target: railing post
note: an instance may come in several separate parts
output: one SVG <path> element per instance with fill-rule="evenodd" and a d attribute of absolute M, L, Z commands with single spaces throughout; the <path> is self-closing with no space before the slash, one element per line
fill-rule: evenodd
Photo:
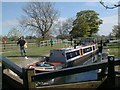
<path fill-rule="evenodd" d="M 35 82 L 32 82 L 31 75 L 32 77 L 35 73 L 34 69 L 27 69 L 23 68 L 23 82 L 24 88 L 25 90 L 29 90 L 32 89 L 30 90 L 35 89 Z"/>
<path fill-rule="evenodd" d="M 23 82 L 24 90 L 29 90 L 28 87 L 28 79 L 27 70 L 24 68 L 22 68 L 23 74 Z"/>
<path fill-rule="evenodd" d="M 32 77 L 35 73 L 34 69 L 32 67 L 31 69 L 27 69 L 28 77 L 28 86 L 29 90 L 31 89 L 31 90 L 35 89 L 36 85 L 35 87 L 35 82 L 32 82 L 32 80 L 31 75 Z"/>
<path fill-rule="evenodd" d="M 111 88 L 115 88 L 115 72 L 114 63 L 114 59 L 115 59 L 113 55 L 109 55 L 108 58 L 108 87 Z"/>

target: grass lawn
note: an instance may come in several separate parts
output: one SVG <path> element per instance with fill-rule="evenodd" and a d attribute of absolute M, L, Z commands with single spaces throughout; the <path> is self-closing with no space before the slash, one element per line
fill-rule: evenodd
<path fill-rule="evenodd" d="M 45 56 L 49 54 L 50 52 L 50 50 L 58 48 L 62 48 L 66 46 L 65 45 L 64 43 L 59 43 L 61 44 L 54 44 L 54 46 L 53 47 L 49 46 L 38 47 L 36 44 L 28 44 L 28 48 L 26 49 L 27 55 L 28 56 Z M 7 58 L 14 62 L 18 61 L 20 61 L 18 60 L 22 58 L 19 58 L 20 54 L 20 51 L 19 46 L 15 45 L 6 45 L 6 49 L 4 50 L 3 48 L 2 52 L 3 50 L 2 56 L 9 57 Z"/>
<path fill-rule="evenodd" d="M 27 51 L 27 56 L 44 56 L 49 55 L 50 51 L 51 50 L 57 48 L 65 47 L 65 44 L 63 43 L 59 43 L 61 44 L 55 44 L 53 47 L 49 46 L 38 47 L 36 44 L 28 44 L 28 47 L 26 51 Z M 19 46 L 11 44 L 12 45 L 6 45 L 6 49 L 4 50 L 3 48 L 2 52 L 3 50 L 2 56 L 9 57 L 7 58 L 14 62 L 18 61 L 22 58 L 19 58 L 20 54 L 20 51 Z M 110 51 L 109 52 L 110 55 L 115 55 L 115 58 L 120 58 L 120 45 L 119 45 L 115 43 L 110 43 L 106 46 L 108 47 Z"/>
<path fill-rule="evenodd" d="M 109 49 L 109 54 L 111 55 L 115 55 L 115 58 L 120 58 L 120 45 L 116 43 L 111 43 L 107 45 Z"/>

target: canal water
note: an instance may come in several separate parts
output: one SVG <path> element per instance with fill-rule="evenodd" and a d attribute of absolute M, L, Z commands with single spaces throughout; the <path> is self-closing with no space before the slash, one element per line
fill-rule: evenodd
<path fill-rule="evenodd" d="M 93 80 L 97 80 L 97 70 L 92 70 L 94 71 L 90 71 L 82 73 L 75 74 L 66 76 L 64 76 L 57 78 L 51 80 L 46 82 L 38 82 L 37 84 L 41 86 L 42 85 L 51 85 L 64 84 L 78 82 L 89 81 Z M 102 58 L 101 57 L 103 56 L 99 55 L 94 55 L 96 56 L 92 57 L 88 60 L 85 60 L 87 61 L 82 64 L 85 65 L 91 64 L 96 62 L 100 62 Z M 77 64 L 76 66 L 78 66 Z"/>

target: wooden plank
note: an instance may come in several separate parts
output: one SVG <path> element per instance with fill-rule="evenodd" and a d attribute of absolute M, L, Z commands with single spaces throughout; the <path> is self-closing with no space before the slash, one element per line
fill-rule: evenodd
<path fill-rule="evenodd" d="M 102 69 L 103 67 L 103 69 L 107 67 L 108 66 L 108 62 L 97 62 L 99 63 L 94 63 L 89 65 L 79 66 L 67 68 L 61 70 L 50 72 L 45 72 L 37 74 L 33 76 L 32 75 L 32 80 L 35 81 L 41 81 L 54 78 L 57 77 L 65 76 L 75 74 L 89 71 L 93 70 Z M 120 59 L 118 60 L 116 60 L 114 64 L 115 65 L 119 64 L 120 63 Z"/>
<path fill-rule="evenodd" d="M 89 65 L 79 66 L 68 68 L 63 69 L 58 71 L 48 72 L 41 73 L 36 75 L 32 76 L 32 80 L 34 81 L 38 81 L 47 79 L 51 79 L 56 77 L 67 76 L 65 75 L 70 75 L 78 73 L 86 72 L 91 70 L 95 70 L 100 68 L 104 68 L 107 67 L 107 62 L 101 62 L 103 63 L 99 63 L 95 64 L 97 63 Z"/>
<path fill-rule="evenodd" d="M 38 89 L 55 89 L 53 88 L 57 89 L 55 88 L 60 89 L 58 88 L 62 89 L 60 88 L 64 89 L 65 88 L 70 89 L 68 88 L 72 89 L 70 88 L 75 89 L 73 88 L 77 89 L 75 88 L 80 89 L 84 89 L 82 90 L 86 89 L 84 90 L 88 89 L 88 90 L 92 88 L 92 90 L 95 89 L 96 90 L 98 88 L 102 81 L 90 81 L 88 82 L 81 82 L 71 83 L 67 84 L 55 85 L 46 86 L 36 87 Z"/>
<path fill-rule="evenodd" d="M 23 90 L 23 84 L 19 82 L 16 80 L 14 80 L 16 79 L 11 76 L 9 76 L 3 73 L 2 80 L 3 83 L 1 84 L 3 84 L 2 87 L 3 85 L 2 89 L 5 90 L 3 89 L 8 90 L 13 90 L 13 89 L 17 90 L 18 89 Z M 7 86 L 7 87 L 6 88 L 6 86 Z"/>
<path fill-rule="evenodd" d="M 14 72 L 21 77 L 23 77 L 22 72 L 22 68 L 21 68 L 6 58 L 7 57 L 0 56 L 0 60 L 2 60 L 3 67 L 4 65 L 5 67 L 10 69 Z"/>

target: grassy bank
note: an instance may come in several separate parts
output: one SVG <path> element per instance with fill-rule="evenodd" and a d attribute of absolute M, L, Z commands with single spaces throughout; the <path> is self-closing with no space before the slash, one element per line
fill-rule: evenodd
<path fill-rule="evenodd" d="M 110 43 L 107 45 L 109 49 L 109 53 L 110 55 L 114 55 L 116 59 L 117 58 L 120 58 L 120 43 Z M 115 66 L 115 70 L 120 71 L 120 65 L 116 65 L 118 66 Z"/>
<path fill-rule="evenodd" d="M 55 44 L 53 47 L 49 46 L 38 47 L 36 44 L 28 44 L 28 48 L 26 49 L 27 55 L 28 56 L 45 56 L 49 54 L 50 52 L 50 50 L 58 48 L 62 48 L 66 46 L 65 45 L 64 43 L 59 43 L 61 44 Z M 19 46 L 15 45 L 6 45 L 6 49 L 1 50 L 3 51 L 2 56 L 8 57 L 11 61 L 15 62 L 20 60 L 19 55 L 20 57 L 20 51 Z"/>
<path fill-rule="evenodd" d="M 56 48 L 67 47 L 64 43 L 59 43 L 61 44 L 55 44 L 53 47 L 49 46 L 38 47 L 36 44 L 28 44 L 28 47 L 26 51 L 27 51 L 27 56 L 44 56 L 49 54 L 51 52 L 49 51 Z M 22 58 L 19 58 L 20 54 L 20 51 L 19 46 L 18 46 L 15 44 L 7 44 L 6 47 L 5 51 L 3 48 L 2 51 L 3 51 L 2 55 L 8 57 L 11 61 L 15 62 L 20 60 Z M 108 49 L 109 47 L 109 54 L 111 55 L 115 55 L 116 58 L 120 58 L 120 45 L 119 45 L 115 43 L 110 43 L 108 44 L 107 45 Z"/>
<path fill-rule="evenodd" d="M 109 48 L 109 53 L 110 55 L 114 55 L 116 59 L 117 58 L 120 58 L 120 44 L 116 43 L 110 43 L 106 46 Z"/>

